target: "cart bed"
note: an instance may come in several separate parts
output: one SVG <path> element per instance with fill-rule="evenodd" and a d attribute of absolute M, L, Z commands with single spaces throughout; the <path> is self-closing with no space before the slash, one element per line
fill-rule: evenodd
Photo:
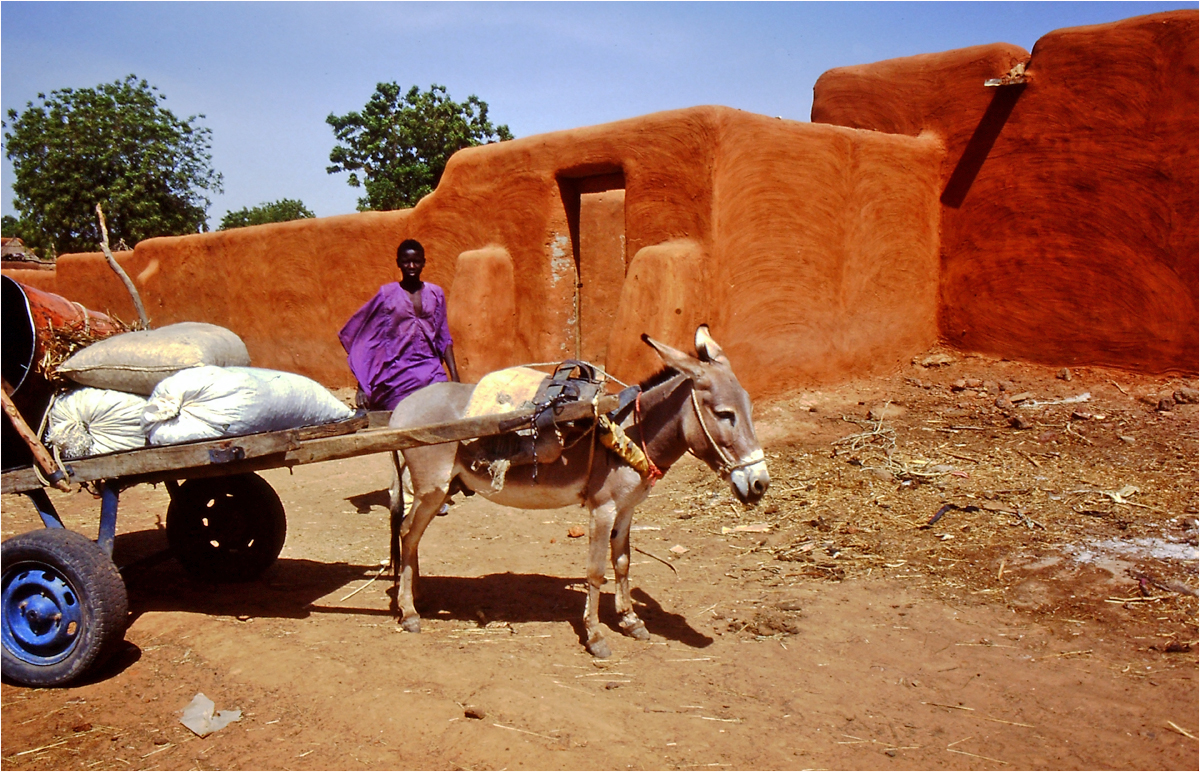
<path fill-rule="evenodd" d="M 69 483 L 120 479 L 124 485 L 227 475 L 320 462 L 507 433 L 528 427 L 537 411 L 530 409 L 402 429 L 385 428 L 390 414 L 385 411 L 367 413 L 348 420 L 330 424 L 212 440 L 123 451 L 64 463 Z M 556 421 L 570 421 L 613 410 L 617 405 L 616 395 L 602 397 L 595 406 L 588 402 L 572 402 L 555 409 Z M 46 485 L 31 466 L 2 472 L 0 493 L 25 493 Z"/>

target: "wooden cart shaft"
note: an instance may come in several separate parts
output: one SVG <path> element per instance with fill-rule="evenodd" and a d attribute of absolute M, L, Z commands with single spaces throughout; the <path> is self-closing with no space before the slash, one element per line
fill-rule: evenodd
<path fill-rule="evenodd" d="M 528 427 L 536 412 L 535 408 L 500 414 L 483 416 L 404 429 L 383 428 L 355 430 L 344 423 L 126 451 L 72 461 L 65 464 L 70 483 L 120 479 L 122 485 L 227 475 L 341 459 L 508 433 Z M 572 402 L 555 409 L 556 420 L 562 422 L 581 419 L 617 408 L 617 396 L 603 396 L 595 407 L 589 402 Z M 44 487 L 33 467 L 3 472 L 1 493 L 21 493 Z M 364 428 L 368 422 L 362 417 L 348 422 Z M 387 418 L 385 413 L 371 415 L 373 419 Z"/>

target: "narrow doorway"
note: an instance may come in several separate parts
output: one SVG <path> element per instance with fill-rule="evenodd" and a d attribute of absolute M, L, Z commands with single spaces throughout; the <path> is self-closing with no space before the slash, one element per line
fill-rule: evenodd
<path fill-rule="evenodd" d="M 575 357 L 601 366 L 605 363 L 608 341 L 619 302 L 627 268 L 625 222 L 625 189 L 624 176 L 620 171 L 561 181 L 571 227 L 577 281 L 575 295 Z"/>

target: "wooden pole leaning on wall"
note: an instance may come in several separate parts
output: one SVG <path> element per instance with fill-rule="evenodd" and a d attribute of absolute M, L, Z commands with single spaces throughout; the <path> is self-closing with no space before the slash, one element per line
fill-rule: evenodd
<path fill-rule="evenodd" d="M 138 315 L 142 329 L 150 329 L 148 318 L 139 293 L 130 278 L 116 260 L 111 251 L 108 241 L 108 233 L 105 218 L 100 204 L 96 203 L 96 209 L 102 236 L 101 245 L 102 251 L 109 265 L 123 283 L 131 297 Z"/>

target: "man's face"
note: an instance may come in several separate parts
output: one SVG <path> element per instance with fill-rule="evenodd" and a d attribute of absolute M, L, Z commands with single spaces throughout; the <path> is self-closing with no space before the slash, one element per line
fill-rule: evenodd
<path fill-rule="evenodd" d="M 425 259 L 414 250 L 409 249 L 402 252 L 400 256 L 399 265 L 399 269 L 403 279 L 419 279 L 422 271 L 425 265 Z"/>

